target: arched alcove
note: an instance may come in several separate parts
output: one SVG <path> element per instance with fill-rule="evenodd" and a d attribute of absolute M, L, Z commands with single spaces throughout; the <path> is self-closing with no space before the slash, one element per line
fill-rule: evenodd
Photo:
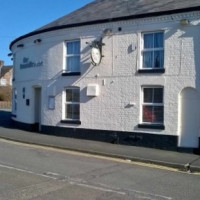
<path fill-rule="evenodd" d="M 199 144 L 198 140 L 200 127 L 200 96 L 197 90 L 193 88 L 189 87 L 187 87 L 182 90 L 179 96 L 179 142 L 178 146 L 181 147 L 197 148 Z"/>

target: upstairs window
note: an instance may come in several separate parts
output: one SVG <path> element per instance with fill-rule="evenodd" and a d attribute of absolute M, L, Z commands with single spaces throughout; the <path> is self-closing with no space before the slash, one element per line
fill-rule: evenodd
<path fill-rule="evenodd" d="M 74 41 L 67 41 L 66 44 L 66 72 L 71 73 L 69 72 L 73 73 L 76 72 L 80 72 L 80 41 L 78 40 Z"/>
<path fill-rule="evenodd" d="M 143 93 L 142 112 L 142 123 L 155 124 L 163 124 L 164 120 L 164 114 L 163 95 L 163 88 L 161 87 L 144 87 L 143 89 Z"/>
<path fill-rule="evenodd" d="M 155 32 L 153 33 L 143 33 L 143 39 L 142 58 L 142 69 L 160 69 L 164 68 L 164 33 L 162 32 Z"/>

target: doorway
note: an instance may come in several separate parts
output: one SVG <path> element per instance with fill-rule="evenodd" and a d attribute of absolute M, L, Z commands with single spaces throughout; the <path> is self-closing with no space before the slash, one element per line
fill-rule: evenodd
<path fill-rule="evenodd" d="M 36 131 L 41 131 L 41 87 L 34 87 L 34 98 L 35 96 L 34 103 L 34 118 L 36 127 Z"/>
<path fill-rule="evenodd" d="M 198 92 L 193 88 L 188 87 L 188 88 L 183 89 L 179 97 L 179 105 L 180 103 L 179 110 L 179 118 L 180 116 L 179 125 L 179 142 L 178 147 L 197 148 L 199 145 L 199 140 L 200 120 L 200 111 L 199 107 L 200 103 L 200 98 Z"/>

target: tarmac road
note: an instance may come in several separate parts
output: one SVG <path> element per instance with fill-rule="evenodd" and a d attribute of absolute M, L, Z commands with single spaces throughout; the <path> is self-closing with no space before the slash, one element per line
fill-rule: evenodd
<path fill-rule="evenodd" d="M 200 176 L 198 175 L 153 168 L 134 164 L 128 161 L 116 160 L 105 158 L 99 158 L 91 155 L 39 146 L 30 145 L 17 143 L 0 139 L 0 200 L 67 200 L 138 200 L 168 200 L 172 199 L 183 200 L 199 200 L 200 192 Z"/>

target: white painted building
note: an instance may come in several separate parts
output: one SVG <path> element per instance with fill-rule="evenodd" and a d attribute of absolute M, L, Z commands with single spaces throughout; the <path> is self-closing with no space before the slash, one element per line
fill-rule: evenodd
<path fill-rule="evenodd" d="M 14 59 L 13 104 L 12 117 L 19 125 L 27 128 L 37 126 L 41 132 L 78 138 L 89 139 L 126 144 L 151 147 L 173 149 L 180 147 L 199 148 L 200 126 L 200 52 L 200 2 L 195 0 L 186 2 L 182 0 L 171 0 L 160 1 L 152 0 L 149 4 L 144 0 L 137 1 L 97 0 L 79 10 L 35 31 L 14 40 L 10 46 Z M 94 45 L 99 43 L 101 56 L 91 58 L 91 50 Z M 95 54 L 99 53 L 97 49 L 93 49 Z M 94 65 L 95 60 L 98 64 Z"/>

